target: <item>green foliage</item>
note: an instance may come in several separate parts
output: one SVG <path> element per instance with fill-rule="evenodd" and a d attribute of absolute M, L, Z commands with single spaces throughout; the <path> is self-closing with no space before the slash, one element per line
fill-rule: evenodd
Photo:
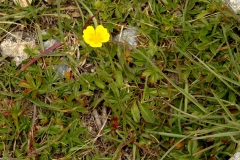
<path fill-rule="evenodd" d="M 169 160 L 227 159 L 239 150 L 239 113 L 240 107 L 238 103 L 240 93 L 239 72 L 239 21 L 237 16 L 228 9 L 222 2 L 202 0 L 168 0 L 156 1 L 152 0 L 132 1 L 112 1 L 108 0 L 86 1 L 75 0 L 70 3 L 61 1 L 56 4 L 45 4 L 34 2 L 31 7 L 25 8 L 9 5 L 7 0 L 0 4 L 0 36 L 5 37 L 7 31 L 23 29 L 19 25 L 27 26 L 22 30 L 37 32 L 37 41 L 41 44 L 33 49 L 26 48 L 25 52 L 32 57 L 38 56 L 39 52 L 43 47 L 43 41 L 53 38 L 65 44 L 55 52 L 41 56 L 39 60 L 21 72 L 14 62 L 5 57 L 0 57 L 0 157 L 6 158 L 29 159 L 131 159 L 164 159 Z M 124 45 L 110 41 L 101 48 L 91 48 L 85 44 L 82 38 L 82 31 L 85 24 L 92 25 L 103 24 L 113 36 L 121 32 L 122 27 L 134 26 L 138 28 L 137 38 L 139 42 L 137 48 L 129 49 Z M 59 76 L 58 69 L 63 63 L 70 67 L 63 76 Z M 100 127 L 93 111 L 99 113 Z M 46 29 L 46 34 L 42 35 L 41 29 Z M 27 59 L 22 65 L 27 64 Z"/>

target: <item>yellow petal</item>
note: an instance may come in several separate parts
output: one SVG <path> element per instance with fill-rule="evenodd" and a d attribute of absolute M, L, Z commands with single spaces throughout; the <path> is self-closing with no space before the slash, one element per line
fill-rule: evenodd
<path fill-rule="evenodd" d="M 99 41 L 102 42 L 108 42 L 110 39 L 110 35 L 107 30 L 107 29 L 102 26 L 103 25 L 98 25 L 96 29 L 96 36 L 97 36 Z"/>
<path fill-rule="evenodd" d="M 89 43 L 90 46 L 95 48 L 98 47 L 102 47 L 102 43 L 98 41 L 91 41 L 93 42 Z"/>
<path fill-rule="evenodd" d="M 95 34 L 95 31 L 93 27 L 92 26 L 88 26 L 87 28 L 83 30 L 83 34 Z"/>
<path fill-rule="evenodd" d="M 87 28 L 83 30 L 83 37 L 84 41 L 88 44 L 90 44 L 94 38 L 95 37 L 96 37 L 94 28 L 92 26 L 88 26 Z"/>

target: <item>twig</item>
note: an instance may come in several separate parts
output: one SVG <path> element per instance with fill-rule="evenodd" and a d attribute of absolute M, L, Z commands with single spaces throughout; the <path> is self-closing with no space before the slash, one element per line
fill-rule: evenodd
<path fill-rule="evenodd" d="M 63 44 L 61 42 L 57 42 L 55 43 L 50 47 L 40 53 L 41 54 L 46 54 L 51 52 L 55 49 L 61 46 Z M 29 66 L 40 58 L 41 57 L 36 57 L 34 58 L 33 58 L 25 65 L 19 70 L 22 71 L 23 71 Z"/>
<path fill-rule="evenodd" d="M 99 114 L 98 114 L 96 109 L 94 109 L 92 113 L 93 117 L 94 116 L 98 130 L 100 130 L 102 126 L 102 124 L 99 117 Z"/>
<path fill-rule="evenodd" d="M 102 109 L 102 115 L 101 120 L 103 124 L 107 119 L 107 110 L 105 106 L 103 106 Z"/>
<path fill-rule="evenodd" d="M 29 153 L 31 151 L 31 147 L 34 147 L 34 142 L 35 144 L 34 139 L 34 129 L 36 117 L 37 111 L 36 105 L 34 105 L 33 114 L 32 121 L 32 125 L 31 130 L 29 134 L 28 147 Z"/>
<path fill-rule="evenodd" d="M 144 152 L 157 157 L 159 158 L 159 156 L 157 152 L 153 153 L 148 149 L 147 149 L 141 145 L 137 142 L 133 142 L 133 143 L 144 151 Z"/>
<path fill-rule="evenodd" d="M 58 141 L 64 134 L 66 132 L 69 130 L 72 124 L 71 122 L 56 138 L 52 140 L 47 142 L 47 144 L 41 147 L 36 149 L 30 153 L 28 154 L 28 158 L 29 157 L 33 156 L 37 154 L 48 147 L 50 147 L 48 146 Z"/>

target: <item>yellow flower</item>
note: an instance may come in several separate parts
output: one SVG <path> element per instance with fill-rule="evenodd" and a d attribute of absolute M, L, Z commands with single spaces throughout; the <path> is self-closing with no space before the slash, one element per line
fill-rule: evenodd
<path fill-rule="evenodd" d="M 110 35 L 107 30 L 107 29 L 102 26 L 103 25 L 98 25 L 94 31 L 94 28 L 92 26 L 88 26 L 87 28 L 83 30 L 83 37 L 84 41 L 92 47 L 102 47 L 102 43 L 107 42 L 110 40 Z"/>

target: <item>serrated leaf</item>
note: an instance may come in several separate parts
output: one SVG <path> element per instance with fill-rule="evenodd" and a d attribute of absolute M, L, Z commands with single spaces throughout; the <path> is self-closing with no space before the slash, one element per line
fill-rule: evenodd
<path fill-rule="evenodd" d="M 28 83 L 29 82 L 31 85 L 31 86 L 36 87 L 36 85 L 34 80 L 31 74 L 29 73 L 25 74 L 25 77 Z"/>
<path fill-rule="evenodd" d="M 235 92 L 229 92 L 229 94 L 228 98 L 230 102 L 235 103 L 236 103 L 237 99 L 235 94 L 233 93 Z"/>
<path fill-rule="evenodd" d="M 54 135 L 59 134 L 61 132 L 62 128 L 60 125 L 53 125 L 49 127 L 48 133 Z"/>
<path fill-rule="evenodd" d="M 191 140 L 190 142 L 189 140 L 188 147 L 188 151 L 190 154 L 190 155 L 194 154 L 197 148 L 198 144 L 199 143 L 195 140 Z"/>
<path fill-rule="evenodd" d="M 29 101 L 40 107 L 44 107 L 50 109 L 57 110 L 58 112 L 61 108 L 59 106 L 55 106 L 47 104 L 43 102 L 38 99 L 28 99 Z"/>
<path fill-rule="evenodd" d="M 133 118 L 136 123 L 139 123 L 140 121 L 140 112 L 136 103 L 136 101 L 134 101 L 132 107 L 131 106 L 131 111 Z"/>
<path fill-rule="evenodd" d="M 187 80 L 189 77 L 191 70 L 192 69 L 188 69 L 182 73 L 182 78 L 185 80 Z"/>
<path fill-rule="evenodd" d="M 154 72 L 155 74 L 155 71 L 151 68 L 146 70 L 141 74 L 145 77 L 151 76 Z"/>
<path fill-rule="evenodd" d="M 33 87 L 29 82 L 25 80 L 21 80 L 18 85 L 19 86 L 25 88 L 27 88 L 32 89 Z"/>
<path fill-rule="evenodd" d="M 141 113 L 142 116 L 145 121 L 149 123 L 154 123 L 155 119 L 155 116 L 153 112 L 149 110 L 146 106 L 142 105 L 138 100 L 138 105 L 140 109 Z"/>
<path fill-rule="evenodd" d="M 208 82 L 210 82 L 216 77 L 212 74 L 208 74 L 206 77 L 205 81 Z"/>
<path fill-rule="evenodd" d="M 93 92 L 87 90 L 83 90 L 77 93 L 80 95 L 89 96 L 95 95 L 93 93 Z"/>
<path fill-rule="evenodd" d="M 208 32 L 209 31 L 205 28 L 202 28 L 199 33 L 200 38 L 202 36 L 206 36 Z"/>
<path fill-rule="evenodd" d="M 72 137 L 76 137 L 83 133 L 84 133 L 84 132 L 86 129 L 86 127 L 81 127 L 77 129 L 72 133 Z"/>
<path fill-rule="evenodd" d="M 120 86 L 120 88 L 124 85 L 123 80 L 123 76 L 121 71 L 116 71 L 115 74 L 115 80 L 119 88 Z"/>
<path fill-rule="evenodd" d="M 42 77 L 39 75 L 37 75 L 36 78 L 36 87 L 40 87 L 40 86 L 42 82 Z"/>
<path fill-rule="evenodd" d="M 200 19 L 207 15 L 208 13 L 209 15 L 209 12 L 205 10 L 204 9 L 201 13 L 196 16 L 196 19 Z"/>

